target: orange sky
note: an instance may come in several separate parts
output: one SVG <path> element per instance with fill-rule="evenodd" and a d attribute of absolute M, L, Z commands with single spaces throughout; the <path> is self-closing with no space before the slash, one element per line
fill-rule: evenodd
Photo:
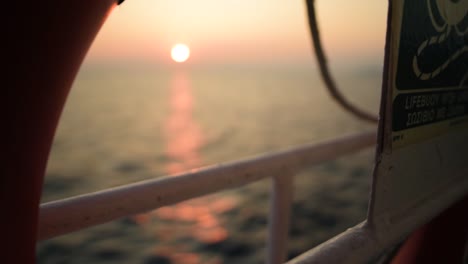
<path fill-rule="evenodd" d="M 222 63 L 301 63 L 311 61 L 311 49 L 304 2 L 298 0 L 127 0 L 122 5 L 114 9 L 98 36 L 88 55 L 89 61 L 116 61 L 139 60 L 160 64 L 172 63 L 170 57 L 170 47 L 176 43 L 186 43 L 191 49 L 191 57 L 189 63 L 199 64 Z M 387 0 L 316 0 L 324 44 L 331 60 L 366 58 L 379 58 L 383 56 Z"/>

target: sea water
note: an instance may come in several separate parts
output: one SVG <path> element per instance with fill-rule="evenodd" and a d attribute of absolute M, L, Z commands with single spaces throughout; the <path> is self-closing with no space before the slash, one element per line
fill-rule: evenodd
<path fill-rule="evenodd" d="M 146 179 L 172 175 L 203 166 L 242 159 L 306 143 L 312 143 L 362 131 L 376 130 L 375 126 L 356 119 L 337 105 L 327 93 L 314 66 L 255 66 L 177 67 L 167 68 L 149 65 L 97 65 L 85 64 L 79 74 L 70 94 L 57 131 L 49 161 L 42 198 L 44 202 L 108 188 Z M 144 264 L 165 263 L 263 263 L 265 256 L 265 245 L 270 183 L 268 179 L 238 189 L 226 191 L 122 219 L 38 243 L 38 263 L 140 263 Z M 296 177 L 288 256 L 291 258 L 365 219 L 373 159 L 373 148 L 302 171 Z M 381 68 L 377 66 L 355 67 L 339 69 L 336 80 L 351 101 L 372 112 L 378 112 L 381 82 Z"/>

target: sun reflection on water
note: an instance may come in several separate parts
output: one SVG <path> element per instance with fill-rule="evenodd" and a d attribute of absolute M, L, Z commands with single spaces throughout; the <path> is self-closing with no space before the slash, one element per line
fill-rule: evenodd
<path fill-rule="evenodd" d="M 152 253 L 169 259 L 173 263 L 182 263 L 186 264 L 209 263 L 215 264 L 223 263 L 221 256 L 204 256 L 190 247 L 194 240 L 200 244 L 214 244 L 219 243 L 227 239 L 229 235 L 228 231 L 224 226 L 221 215 L 237 207 L 237 200 L 231 196 L 212 195 L 207 197 L 197 198 L 171 206 L 162 207 L 151 212 L 134 216 L 134 221 L 145 229 L 153 233 L 158 241 L 164 242 L 156 244 Z M 184 72 L 176 72 L 171 81 L 169 105 L 170 112 L 164 125 L 163 130 L 166 141 L 165 153 L 169 159 L 165 167 L 166 174 L 173 175 L 201 166 L 202 160 L 199 151 L 204 143 L 203 131 L 193 117 L 194 101 L 190 80 Z"/>

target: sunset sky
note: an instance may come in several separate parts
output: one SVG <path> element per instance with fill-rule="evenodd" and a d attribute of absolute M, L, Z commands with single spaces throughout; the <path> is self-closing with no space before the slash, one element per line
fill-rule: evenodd
<path fill-rule="evenodd" d="M 177 43 L 185 43 L 191 48 L 191 58 L 186 62 L 192 64 L 249 63 L 268 64 L 281 63 L 306 63 L 312 60 L 309 31 L 307 27 L 305 5 L 304 1 L 296 0 L 126 0 L 122 5 L 115 8 L 98 35 L 88 55 L 88 61 L 98 62 L 121 61 L 141 61 L 164 65 L 172 63 L 170 56 L 171 47 Z M 350 60 L 361 60 L 379 61 L 383 55 L 387 6 L 387 0 L 317 0 L 317 9 L 323 41 L 331 61 Z"/>

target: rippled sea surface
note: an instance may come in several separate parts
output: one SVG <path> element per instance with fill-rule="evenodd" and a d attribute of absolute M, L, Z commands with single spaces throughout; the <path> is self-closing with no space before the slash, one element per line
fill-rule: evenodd
<path fill-rule="evenodd" d="M 69 98 L 58 129 L 48 167 L 43 193 L 43 202 L 108 188 L 146 179 L 172 175 L 201 166 L 242 159 L 265 153 L 269 153 L 302 144 L 318 142 L 343 135 L 377 129 L 354 118 L 340 108 L 330 99 L 313 67 L 270 67 L 162 68 L 148 65 L 114 66 L 85 65 L 77 78 Z M 230 190 L 126 218 L 39 243 L 37 253 L 38 263 L 140 263 L 144 264 L 169 263 L 262 263 L 265 258 L 265 247 L 270 181 L 265 180 L 239 189 Z M 365 219 L 374 151 L 370 149 L 301 171 L 296 177 L 288 256 L 291 258 Z M 381 84 L 379 67 L 341 69 L 337 74 L 338 82 L 349 99 L 372 111 L 377 112 Z"/>

